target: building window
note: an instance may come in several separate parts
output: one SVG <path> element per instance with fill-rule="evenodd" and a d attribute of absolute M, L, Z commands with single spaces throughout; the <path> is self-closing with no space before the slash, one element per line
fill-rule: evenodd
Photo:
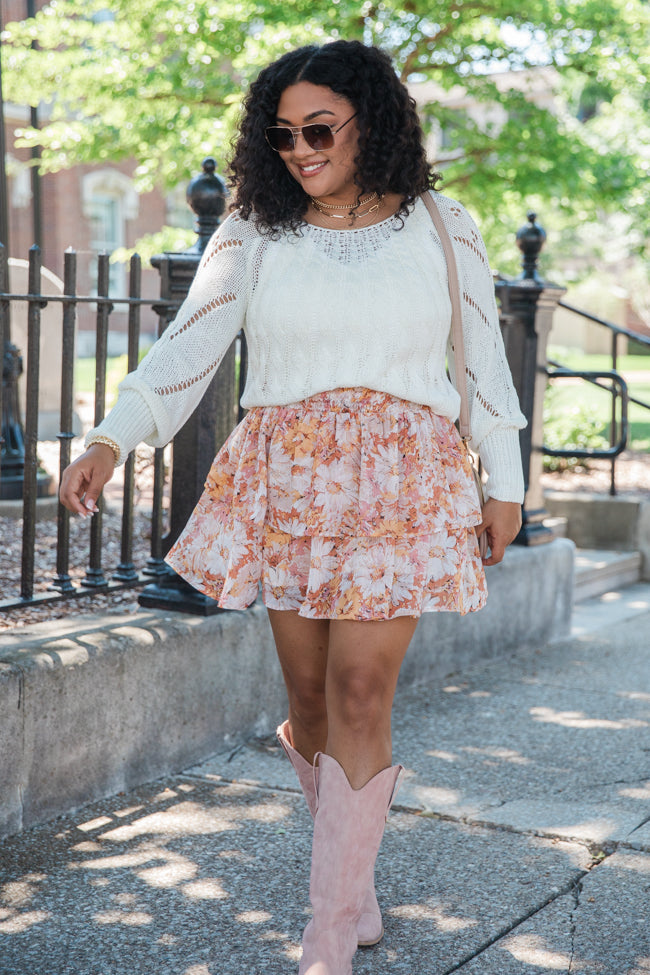
<path fill-rule="evenodd" d="M 6 164 L 7 174 L 9 178 L 10 198 L 11 207 L 15 209 L 23 209 L 30 206 L 32 198 L 30 171 L 29 167 L 23 162 L 17 159 L 8 153 L 6 159 Z"/>
<path fill-rule="evenodd" d="M 121 216 L 119 198 L 106 194 L 99 193 L 93 197 L 90 215 L 90 244 L 91 250 L 94 254 L 111 253 L 119 247 L 125 246 L 123 230 L 124 221 Z M 125 270 L 123 264 L 111 263 L 109 277 L 109 294 L 116 297 L 123 297 L 125 293 Z M 97 262 L 92 259 L 91 268 L 92 286 L 95 293 L 97 292 Z"/>
<path fill-rule="evenodd" d="M 103 253 L 111 254 L 118 248 L 127 246 L 126 222 L 137 217 L 139 202 L 139 198 L 133 187 L 130 179 L 122 173 L 114 170 L 104 170 L 85 175 L 82 186 L 84 214 L 90 225 L 90 247 L 92 255 L 90 263 L 90 273 L 91 287 L 97 292 L 97 266 L 96 255 Z M 112 263 L 110 267 L 109 280 L 109 294 L 114 297 L 125 297 L 127 288 L 126 266 Z"/>
<path fill-rule="evenodd" d="M 186 184 L 179 184 L 166 196 L 166 224 L 171 227 L 181 229 L 194 230 L 195 217 L 186 199 Z"/>

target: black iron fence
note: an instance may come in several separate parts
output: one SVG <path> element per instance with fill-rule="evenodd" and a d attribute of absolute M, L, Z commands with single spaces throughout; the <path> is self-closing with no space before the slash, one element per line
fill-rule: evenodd
<path fill-rule="evenodd" d="M 161 333 L 178 303 L 141 298 L 141 262 L 136 254 L 130 261 L 128 298 L 108 297 L 109 255 L 98 256 L 97 295 L 83 296 L 77 293 L 77 254 L 69 250 L 64 257 L 64 294 L 43 296 L 40 291 L 41 265 L 39 248 L 32 248 L 29 255 L 29 285 L 27 294 L 10 293 L 6 249 L 0 245 L 0 338 L 11 368 L 6 371 L 0 415 L 3 437 L 3 464 L 0 470 L 0 490 L 3 486 L 3 475 L 8 469 L 10 482 L 4 496 L 16 496 L 15 483 L 20 480 L 23 526 L 19 592 L 10 593 L 3 582 L 0 611 L 76 597 L 95 591 L 104 592 L 129 586 L 140 586 L 163 573 L 163 500 L 164 480 L 163 451 L 156 451 L 153 463 L 153 489 L 149 550 L 143 565 L 137 568 L 134 559 L 134 487 L 135 459 L 133 453 L 124 465 L 119 563 L 106 569 L 103 556 L 103 500 L 88 526 L 87 561 L 81 579 L 77 570 L 75 582 L 71 573 L 70 525 L 72 514 L 58 504 L 55 561 L 51 577 L 35 572 L 35 546 L 38 521 L 37 508 L 48 496 L 38 458 L 38 410 L 41 367 L 42 310 L 49 304 L 57 304 L 62 311 L 59 455 L 59 476 L 70 462 L 75 418 L 74 388 L 76 316 L 80 304 L 96 305 L 95 391 L 93 424 L 98 424 L 106 413 L 108 341 L 111 314 L 117 304 L 128 311 L 127 368 L 135 369 L 138 359 L 142 308 L 155 308 Z M 26 302 L 28 310 L 25 391 L 24 432 L 17 392 L 18 370 L 14 364 L 18 358 L 9 341 L 11 305 L 17 302 Z"/>
<path fill-rule="evenodd" d="M 113 310 L 126 308 L 128 316 L 126 368 L 131 371 L 137 367 L 140 350 L 141 313 L 147 308 L 157 315 L 157 335 L 161 334 L 175 315 L 199 262 L 200 252 L 181 255 L 163 255 L 155 260 L 161 278 L 161 297 L 141 298 L 141 262 L 137 254 L 130 260 L 128 297 L 115 298 L 108 295 L 109 255 L 98 256 L 97 295 L 79 296 L 76 286 L 77 254 L 70 250 L 64 256 L 64 294 L 44 296 L 40 290 L 40 250 L 34 246 L 29 253 L 29 285 L 27 293 L 9 292 L 7 251 L 0 244 L 0 336 L 10 367 L 5 373 L 0 413 L 3 452 L 0 473 L 0 494 L 13 505 L 20 503 L 22 516 L 20 580 L 15 593 L 5 577 L 0 592 L 0 612 L 126 588 L 162 588 L 169 606 L 204 613 L 216 611 L 214 604 L 189 591 L 163 560 L 174 539 L 169 532 L 173 519 L 180 524 L 196 499 L 197 484 L 202 483 L 211 458 L 241 415 L 239 404 L 245 374 L 246 353 L 243 335 L 237 338 L 219 370 L 218 407 L 214 405 L 215 388 L 205 396 L 211 402 L 211 434 L 203 439 L 201 452 L 184 427 L 175 439 L 171 449 L 181 456 L 175 495 L 169 490 L 164 449 L 154 449 L 147 471 L 147 525 L 143 529 L 141 505 L 138 511 L 139 531 L 134 531 L 136 510 L 135 498 L 136 456 L 132 451 L 123 468 L 122 490 L 111 493 L 120 505 L 119 559 L 110 563 L 105 554 L 105 500 L 100 499 L 98 512 L 84 522 L 88 527 L 85 542 L 77 530 L 75 545 L 71 546 L 71 527 L 76 528 L 78 519 L 60 504 L 56 505 L 56 543 L 51 547 L 52 565 L 44 569 L 37 561 L 38 506 L 54 507 L 51 491 L 72 458 L 71 446 L 75 438 L 75 338 L 77 311 L 81 304 L 96 305 L 95 387 L 92 426 L 99 424 L 105 415 L 107 404 L 108 341 Z M 41 361 L 42 311 L 50 303 L 61 309 L 61 362 L 58 479 L 43 472 L 38 455 L 38 413 L 40 372 L 49 365 Z M 26 302 L 28 309 L 24 412 L 19 401 L 17 382 L 22 370 L 22 359 L 9 340 L 11 307 L 18 302 Z M 142 599 L 146 605 L 160 605 L 160 593 L 155 591 Z M 184 269 L 185 287 L 179 289 L 178 263 Z M 3 544 L 5 564 L 10 554 Z M 198 468 L 192 482 L 192 467 Z"/>
<path fill-rule="evenodd" d="M 21 498 L 22 518 L 20 581 L 14 593 L 4 578 L 0 586 L 0 612 L 129 587 L 144 587 L 140 603 L 206 614 L 218 611 L 215 602 L 199 595 L 165 565 L 164 557 L 197 499 L 212 458 L 241 415 L 239 405 L 246 368 L 246 350 L 243 336 L 238 337 L 220 365 L 217 387 L 216 376 L 195 413 L 173 440 L 172 453 L 175 462 L 169 490 L 165 494 L 165 454 L 162 448 L 154 451 L 150 467 L 150 513 L 146 530 L 135 531 L 135 455 L 131 454 L 124 465 L 118 562 L 105 558 L 104 499 L 89 522 L 87 546 L 71 545 L 72 517 L 59 503 L 56 515 L 56 543 L 51 546 L 55 561 L 51 570 L 35 563 L 39 505 L 45 504 L 53 480 L 40 469 L 38 455 L 38 421 L 42 311 L 51 303 L 61 307 L 61 367 L 58 477 L 70 462 L 74 420 L 75 337 L 77 310 L 84 303 L 96 308 L 95 384 L 93 426 L 104 418 L 107 402 L 108 341 L 112 314 L 117 306 L 128 313 L 127 370 L 135 369 L 139 358 L 141 312 L 150 308 L 157 317 L 157 335 L 162 334 L 186 296 L 204 250 L 225 209 L 226 186 L 215 170 L 215 161 L 210 156 L 203 161 L 202 171 L 188 186 L 187 199 L 196 216 L 197 243 L 186 252 L 161 255 L 151 261 L 160 274 L 160 297 L 153 299 L 141 298 L 141 263 L 137 254 L 130 261 L 128 298 L 109 296 L 109 255 L 98 256 L 97 294 L 77 295 L 76 254 L 69 250 L 64 257 L 63 295 L 42 295 L 40 250 L 35 247 L 30 250 L 27 293 L 10 293 L 6 249 L 0 245 L 0 340 L 4 349 L 3 392 L 0 412 L 2 463 L 0 470 L 0 498 Z M 11 309 L 18 302 L 27 302 L 26 375 L 24 426 L 17 388 L 23 359 L 11 342 Z M 80 571 L 78 560 L 81 549 L 88 550 L 85 565 Z"/>

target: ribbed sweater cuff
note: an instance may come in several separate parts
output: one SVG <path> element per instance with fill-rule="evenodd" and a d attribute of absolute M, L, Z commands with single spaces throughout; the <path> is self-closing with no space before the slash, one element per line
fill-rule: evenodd
<path fill-rule="evenodd" d="M 489 497 L 504 501 L 523 503 L 525 491 L 518 428 L 499 428 L 488 434 L 480 444 L 479 452 L 484 466 L 488 473 L 486 492 Z"/>
<path fill-rule="evenodd" d="M 129 454 L 140 442 L 149 440 L 155 433 L 156 426 L 152 413 L 142 398 L 136 393 L 125 389 L 119 396 L 117 402 L 100 424 L 86 435 L 86 446 L 95 434 L 108 437 L 118 445 L 120 453 L 117 463 L 122 465 Z"/>

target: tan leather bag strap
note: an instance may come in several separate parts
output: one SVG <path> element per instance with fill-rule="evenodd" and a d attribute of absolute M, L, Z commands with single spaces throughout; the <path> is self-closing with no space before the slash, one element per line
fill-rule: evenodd
<path fill-rule="evenodd" d="M 422 199 L 429 212 L 440 238 L 446 260 L 449 292 L 452 310 L 451 330 L 457 389 L 461 400 L 459 420 L 459 431 L 463 440 L 468 442 L 471 437 L 469 404 L 468 403 L 463 332 L 462 327 L 461 299 L 457 265 L 450 236 L 431 192 L 423 193 Z"/>

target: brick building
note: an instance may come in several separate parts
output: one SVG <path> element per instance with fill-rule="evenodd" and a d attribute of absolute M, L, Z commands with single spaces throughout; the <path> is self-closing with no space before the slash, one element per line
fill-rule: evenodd
<path fill-rule="evenodd" d="M 43 266 L 58 277 L 62 277 L 64 252 L 70 247 L 78 253 L 78 294 L 92 295 L 96 285 L 96 258 L 99 253 L 113 251 L 119 247 L 132 247 L 141 236 L 160 230 L 163 225 L 192 226 L 192 216 L 184 201 L 184 187 L 179 188 L 179 193 L 168 196 L 156 191 L 143 195 L 137 193 L 131 180 L 136 162 L 109 162 L 99 165 L 81 165 L 40 177 L 42 235 L 41 244 Z M 34 202 L 32 184 L 31 149 L 16 146 L 16 130 L 30 124 L 30 108 L 5 102 L 4 107 L 10 259 L 26 259 L 34 240 Z M 91 304 L 79 309 L 78 328 L 78 354 L 82 356 L 94 354 L 94 309 Z M 124 351 L 126 338 L 126 315 L 117 304 L 111 327 L 111 347 L 109 354 Z M 128 283 L 128 269 L 123 265 L 111 265 L 110 295 L 117 297 L 125 296 Z M 3 24 L 26 18 L 26 0 L 3 0 Z M 143 297 L 155 297 L 159 292 L 159 277 L 156 271 L 147 267 L 143 273 Z M 156 325 L 153 313 L 144 313 L 142 324 L 143 333 L 153 335 Z M 45 5 L 45 0 L 36 0 L 36 10 Z"/>

